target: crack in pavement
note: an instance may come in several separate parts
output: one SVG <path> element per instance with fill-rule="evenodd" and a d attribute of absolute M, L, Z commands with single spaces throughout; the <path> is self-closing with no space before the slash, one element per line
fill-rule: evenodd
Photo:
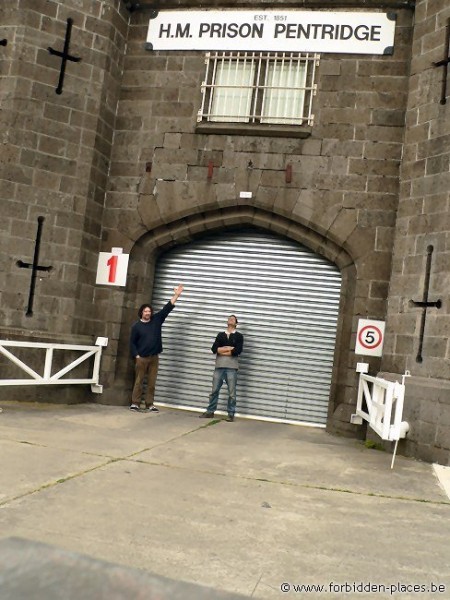
<path fill-rule="evenodd" d="M 33 495 L 71 480 L 93 472 L 106 466 L 119 462 L 125 462 L 129 461 L 147 465 L 180 470 L 223 477 L 230 477 L 247 481 L 262 482 L 274 485 L 279 485 L 344 494 L 390 500 L 399 500 L 409 502 L 450 506 L 450 501 L 429 500 L 422 498 L 366 492 L 337 487 L 279 480 L 217 472 L 206 469 L 187 467 L 162 462 L 146 460 L 136 458 L 141 454 L 171 443 L 196 432 L 221 422 L 221 420 L 215 420 L 208 423 L 145 448 L 140 449 L 124 456 L 116 457 L 108 455 L 70 449 L 58 448 L 67 452 L 77 452 L 82 455 L 96 456 L 100 458 L 108 458 L 105 462 L 85 470 L 70 474 L 57 480 L 46 483 L 38 487 L 10 498 L 0 501 L 0 508 L 25 497 Z M 53 446 L 20 440 L 11 440 L 4 440 L 13 442 L 51 449 L 59 449 Z"/>

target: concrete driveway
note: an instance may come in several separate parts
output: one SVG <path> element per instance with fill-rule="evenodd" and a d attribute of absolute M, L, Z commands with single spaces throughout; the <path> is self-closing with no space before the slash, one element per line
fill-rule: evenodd
<path fill-rule="evenodd" d="M 124 408 L 91 404 L 63 406 L 5 402 L 0 417 L 0 538 L 16 536 L 179 580 L 260 599 L 290 598 L 450 598 L 450 502 L 431 465 L 399 456 L 392 471 L 390 453 L 368 449 L 360 442 L 328 435 L 324 430 L 236 418 L 235 422 L 199 420 L 197 413 L 162 408 L 159 414 L 134 413 Z M 320 588 L 300 589 L 300 585 L 324 586 Z"/>

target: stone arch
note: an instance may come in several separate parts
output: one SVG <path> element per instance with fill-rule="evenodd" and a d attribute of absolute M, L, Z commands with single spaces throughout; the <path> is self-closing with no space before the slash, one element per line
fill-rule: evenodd
<path fill-rule="evenodd" d="M 340 308 L 340 319 L 337 333 L 334 365 L 332 379 L 328 421 L 331 418 L 336 406 L 344 401 L 345 395 L 347 371 L 350 360 L 350 347 L 356 279 L 354 262 L 348 252 L 330 239 L 308 227 L 285 217 L 251 206 L 246 205 L 220 209 L 178 219 L 147 232 L 138 239 L 131 250 L 127 288 L 124 293 L 120 331 L 113 389 L 114 393 L 108 391 L 105 395 L 109 402 L 120 405 L 127 404 L 133 376 L 132 365 L 129 358 L 128 341 L 130 326 L 136 318 L 137 307 L 148 300 L 151 295 L 151 283 L 154 277 L 156 263 L 159 255 L 174 246 L 188 243 L 212 232 L 241 227 L 252 227 L 279 235 L 301 243 L 334 263 L 340 270 L 342 277 Z"/>

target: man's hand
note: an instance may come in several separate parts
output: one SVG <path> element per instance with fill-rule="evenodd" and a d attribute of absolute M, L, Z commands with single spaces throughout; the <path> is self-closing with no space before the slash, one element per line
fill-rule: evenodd
<path fill-rule="evenodd" d="M 180 284 L 178 286 L 174 288 L 174 294 L 170 301 L 174 305 L 178 298 L 180 296 L 184 289 L 184 285 Z"/>
<path fill-rule="evenodd" d="M 220 355 L 225 356 L 231 356 L 232 354 L 233 346 L 222 346 L 217 349 L 217 353 Z"/>

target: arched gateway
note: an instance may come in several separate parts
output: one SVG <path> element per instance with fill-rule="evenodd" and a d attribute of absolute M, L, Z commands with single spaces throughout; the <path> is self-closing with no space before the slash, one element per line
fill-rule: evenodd
<path fill-rule="evenodd" d="M 168 405 L 189 408 L 204 408 L 210 391 L 214 359 L 210 349 L 216 333 L 225 327 L 227 314 L 238 314 L 239 328 L 245 337 L 245 349 L 241 358 L 238 391 L 238 413 L 262 418 L 296 421 L 317 426 L 326 425 L 339 307 L 341 274 L 335 265 L 297 242 L 254 229 L 215 234 L 167 251 L 157 260 L 152 303 L 159 308 L 170 295 L 173 284 L 182 281 L 186 288 L 183 298 L 164 326 L 164 352 L 161 356 L 156 395 L 157 401 Z M 223 389 L 219 409 L 224 407 L 225 393 Z"/>

